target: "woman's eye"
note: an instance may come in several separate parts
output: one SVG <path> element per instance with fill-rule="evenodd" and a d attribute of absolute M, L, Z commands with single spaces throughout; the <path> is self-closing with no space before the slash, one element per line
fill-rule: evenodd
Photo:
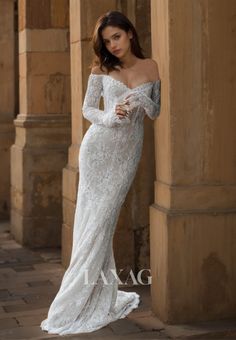
<path fill-rule="evenodd" d="M 118 36 L 114 36 L 114 40 L 118 40 L 120 37 L 120 35 L 116 35 Z M 111 41 L 104 41 L 105 45 L 108 45 L 110 42 Z"/>

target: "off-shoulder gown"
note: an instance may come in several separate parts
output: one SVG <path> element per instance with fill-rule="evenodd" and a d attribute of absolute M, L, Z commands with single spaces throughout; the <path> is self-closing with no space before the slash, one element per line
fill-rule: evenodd
<path fill-rule="evenodd" d="M 135 175 L 141 155 L 143 142 L 143 119 L 146 113 L 153 120 L 160 114 L 160 96 L 161 80 L 146 82 L 132 89 L 110 75 L 90 73 L 82 110 L 83 116 L 92 123 L 84 135 L 79 152 L 79 181 L 74 221 L 72 250 L 70 263 L 64 274 L 59 291 L 50 306 L 46 320 L 42 321 L 40 326 L 42 330 L 62 335 L 92 332 L 101 328 L 113 321 L 123 318 L 139 305 L 140 297 L 137 293 L 118 290 L 118 277 L 114 274 L 116 269 L 112 244 L 113 236 L 121 208 Z M 115 113 L 115 105 L 122 102 L 125 97 L 132 93 L 130 100 L 131 113 L 129 118 L 120 119 Z M 101 95 L 104 100 L 104 110 L 98 109 Z"/>

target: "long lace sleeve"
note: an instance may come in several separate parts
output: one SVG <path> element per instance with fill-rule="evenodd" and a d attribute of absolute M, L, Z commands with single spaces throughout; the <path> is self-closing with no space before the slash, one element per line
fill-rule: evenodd
<path fill-rule="evenodd" d="M 156 81 L 155 81 L 153 85 L 151 98 L 145 96 L 145 101 L 143 106 L 145 110 L 147 115 L 153 120 L 159 116 L 161 107 L 161 81 L 160 79 Z"/>
<path fill-rule="evenodd" d="M 151 97 L 148 97 L 147 95 L 140 91 L 136 91 L 131 94 L 129 98 L 129 101 L 132 109 L 138 106 L 143 107 L 143 108 L 148 116 L 153 120 L 157 117 L 159 116 L 161 107 L 161 80 L 159 79 L 153 83 L 152 92 Z"/>
<path fill-rule="evenodd" d="M 92 123 L 106 126 L 107 127 L 113 127 L 127 123 L 128 119 L 125 123 L 123 118 L 121 121 L 115 113 L 114 108 L 106 113 L 104 110 L 100 110 L 99 107 L 100 100 L 103 89 L 102 76 L 91 73 L 89 76 L 88 81 L 87 88 L 82 108 L 82 112 L 84 117 Z"/>

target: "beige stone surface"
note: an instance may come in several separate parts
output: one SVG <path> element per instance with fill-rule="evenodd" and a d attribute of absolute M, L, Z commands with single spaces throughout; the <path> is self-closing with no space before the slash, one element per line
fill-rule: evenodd
<path fill-rule="evenodd" d="M 19 13 L 19 19 L 18 23 L 19 27 L 19 31 L 21 31 L 25 29 L 26 28 L 47 28 L 51 26 L 50 19 L 50 1 L 44 0 L 38 1 L 34 1 L 20 0 L 18 1 Z"/>
<path fill-rule="evenodd" d="M 19 55 L 19 71 L 20 77 L 47 75 L 52 74 L 59 72 L 65 75 L 70 75 L 70 56 L 67 52 L 56 51 L 56 55 L 54 51 L 45 52 L 40 53 L 26 53 L 24 52 Z"/>
<path fill-rule="evenodd" d="M 71 44 L 71 98 L 72 122 L 72 145 L 70 148 L 72 152 L 69 154 L 70 164 L 72 163 L 74 167 L 78 167 L 78 164 L 74 164 L 73 158 L 77 157 L 78 151 L 73 145 L 77 144 L 81 141 L 86 130 L 86 123 L 82 116 L 82 111 L 81 113 L 82 105 L 82 99 L 84 92 L 85 94 L 86 86 L 82 81 L 83 74 L 87 74 L 89 72 L 87 63 L 89 59 L 91 62 L 91 57 L 88 52 L 88 42 L 78 42 Z M 80 113 L 80 115 L 77 114 Z"/>
<path fill-rule="evenodd" d="M 62 215 L 61 197 L 62 193 L 62 171 L 67 155 L 66 151 L 70 141 L 69 136 L 69 120 L 61 119 L 53 120 L 41 119 L 32 119 L 18 120 L 16 144 L 12 148 L 12 157 L 11 161 L 12 165 L 12 212 L 11 216 L 12 220 L 12 231 L 18 241 L 28 245 L 37 246 L 48 244 L 52 246 L 59 245 L 61 241 L 60 228 L 60 219 Z M 61 144 L 59 149 L 58 142 L 58 138 Z M 32 148 L 26 148 L 29 144 Z"/>
<path fill-rule="evenodd" d="M 12 204 L 11 219 L 11 230 L 17 240 L 25 245 L 33 247 L 48 246 L 58 246 L 61 242 L 62 208 L 62 170 L 67 161 L 67 150 L 71 139 L 70 124 L 71 99 L 70 94 L 70 65 L 68 19 L 69 8 L 67 0 L 58 0 L 58 7 L 53 0 L 47 1 L 41 0 L 37 1 L 19 1 L 19 58 L 20 92 L 20 113 L 15 120 L 16 134 L 15 144 L 12 148 L 11 159 L 12 180 L 11 197 Z M 38 17 L 43 13 L 43 18 Z"/>
<path fill-rule="evenodd" d="M 70 76 L 62 73 L 58 69 L 58 72 L 51 73 L 47 74 L 42 74 L 35 76 L 31 76 L 31 75 L 26 78 L 20 78 L 20 105 L 21 113 L 24 114 L 28 113 L 41 115 L 42 114 L 68 114 L 70 111 Z"/>
<path fill-rule="evenodd" d="M 15 91 L 14 85 L 15 77 L 15 72 L 14 63 L 15 57 L 14 52 L 14 15 L 13 0 L 2 0 L 0 3 L 0 11 L 1 15 L 0 26 L 1 33 L 0 48 L 1 51 L 0 56 L 0 63 L 1 67 L 0 72 L 1 83 L 0 81 L 1 103 L 0 108 L 1 118 L 1 122 L 3 115 L 6 115 L 5 120 L 8 116 L 8 121 L 13 118 L 15 99 L 14 101 Z"/>
<path fill-rule="evenodd" d="M 73 229 L 71 228 L 71 224 L 69 224 L 63 223 L 62 228 L 62 254 L 61 252 L 62 258 L 62 264 L 64 268 L 67 268 L 69 265 L 71 257 L 71 253 L 73 238 L 72 239 L 73 233 Z"/>
<path fill-rule="evenodd" d="M 73 201 L 73 200 L 68 199 L 64 201 L 63 206 L 63 213 L 64 223 L 69 226 L 69 225 L 73 225 L 74 219 L 75 209 L 75 205 Z"/>
<path fill-rule="evenodd" d="M 68 200 L 72 202 L 73 202 L 76 200 L 78 187 L 78 183 L 79 179 L 78 174 L 76 171 L 72 171 L 69 167 L 63 169 L 63 193 Z"/>
<path fill-rule="evenodd" d="M 150 234 L 151 268 L 153 276 L 152 295 L 152 305 L 154 311 L 162 321 L 169 323 L 180 323 L 201 320 L 216 320 L 220 318 L 229 318 L 235 316 L 233 308 L 236 300 L 235 289 L 235 267 L 232 260 L 235 256 L 236 248 L 232 242 L 235 232 L 235 162 L 235 99 L 232 92 L 235 87 L 235 81 L 232 77 L 235 67 L 234 27 L 229 17 L 236 12 L 236 4 L 233 0 L 226 3 L 217 0 L 213 2 L 196 1 L 192 2 L 182 0 L 177 2 L 161 0 L 152 2 L 152 41 L 154 58 L 159 61 L 160 76 L 162 80 L 161 107 L 160 117 L 155 123 L 155 153 L 156 167 L 155 202 L 150 208 Z M 222 41 L 220 50 L 217 42 Z"/>
<path fill-rule="evenodd" d="M 69 0 L 50 0 L 51 8 L 51 23 L 52 27 L 62 28 L 70 26 L 69 25 Z"/>
<path fill-rule="evenodd" d="M 19 14 L 19 31 L 26 29 L 24 28 L 37 29 L 58 28 L 64 28 L 68 27 L 69 23 L 69 0 L 39 0 L 34 1 L 18 0 Z"/>
<path fill-rule="evenodd" d="M 19 88 L 20 107 L 20 113 L 26 115 L 28 111 L 28 104 L 27 100 L 28 96 L 27 85 L 27 78 L 25 77 L 20 77 Z M 20 64 L 21 68 L 24 67 L 24 64 Z"/>
<path fill-rule="evenodd" d="M 69 48 L 69 34 L 68 29 L 26 29 L 19 32 L 19 53 L 32 52 L 68 52 Z"/>
<path fill-rule="evenodd" d="M 207 210 L 212 212 L 216 211 L 216 209 L 220 210 L 224 209 L 229 210 L 233 210 L 236 205 L 236 190 L 235 186 L 231 186 L 227 184 L 210 184 L 206 186 L 203 182 L 198 185 L 189 186 L 185 185 L 180 185 L 177 187 L 170 187 L 168 184 L 158 181 L 157 180 L 155 188 L 155 201 L 158 205 L 168 209 L 170 208 L 174 210 L 192 210 L 201 212 Z"/>
<path fill-rule="evenodd" d="M 15 120 L 14 123 L 16 127 L 16 144 L 22 147 L 26 145 L 27 141 L 27 138 L 30 138 L 30 145 L 35 146 L 39 146 L 50 147 L 50 149 L 56 148 L 58 145 L 58 140 L 54 137 L 59 134 L 61 143 L 65 146 L 71 138 L 66 133 L 70 128 L 70 116 L 66 114 L 65 115 L 58 113 L 60 114 L 46 115 L 27 115 L 19 114 Z M 45 136 L 43 136 L 44 130 L 45 132 Z M 28 127 L 30 129 L 24 129 Z"/>
<path fill-rule="evenodd" d="M 157 60 L 160 77 L 162 81 L 161 86 L 161 110 L 160 117 L 154 122 L 155 132 L 155 163 L 156 179 L 158 183 L 160 182 L 169 183 L 171 174 L 171 169 L 170 165 L 171 157 L 171 148 L 170 141 L 171 143 L 170 126 L 170 119 L 169 98 L 170 94 L 169 73 L 169 61 L 170 57 L 169 50 L 169 38 L 168 34 L 169 28 L 167 23 L 169 22 L 169 1 L 161 0 L 151 0 L 151 25 L 152 55 L 153 59 Z"/>

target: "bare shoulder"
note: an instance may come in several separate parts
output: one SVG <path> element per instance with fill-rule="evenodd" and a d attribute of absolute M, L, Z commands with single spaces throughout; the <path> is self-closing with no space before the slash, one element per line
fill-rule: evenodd
<path fill-rule="evenodd" d="M 158 64 L 156 60 L 150 58 L 146 58 L 146 60 L 147 70 L 150 76 L 153 80 L 157 80 L 160 79 Z"/>
<path fill-rule="evenodd" d="M 99 75 L 106 74 L 105 70 L 105 68 L 103 72 L 100 67 L 101 66 L 94 66 L 93 68 L 92 66 L 91 73 L 94 74 Z"/>

